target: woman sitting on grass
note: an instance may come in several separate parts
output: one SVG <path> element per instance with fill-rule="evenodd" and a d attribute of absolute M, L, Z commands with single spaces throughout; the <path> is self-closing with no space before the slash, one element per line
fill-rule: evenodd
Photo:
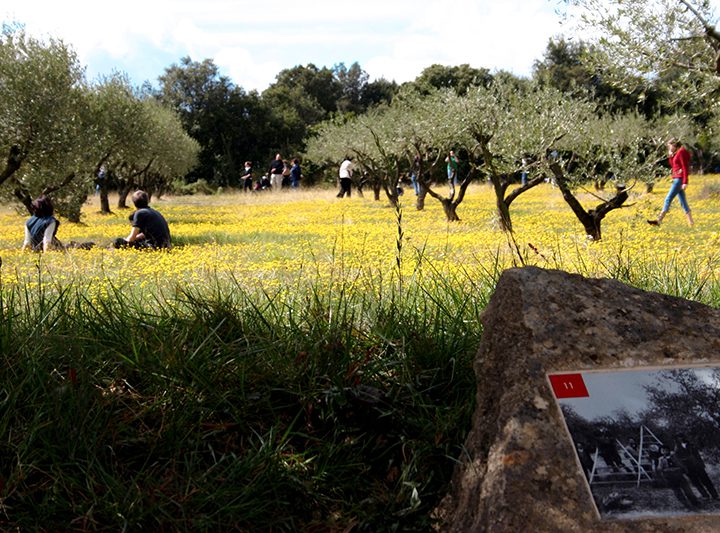
<path fill-rule="evenodd" d="M 34 251 L 47 251 L 53 249 L 62 249 L 62 246 L 56 237 L 56 235 L 60 222 L 53 216 L 54 212 L 54 208 L 52 202 L 48 196 L 42 195 L 34 200 L 31 204 L 31 209 L 33 214 L 27 221 L 25 225 L 25 238 L 22 247 L 22 251 L 29 247 Z"/>

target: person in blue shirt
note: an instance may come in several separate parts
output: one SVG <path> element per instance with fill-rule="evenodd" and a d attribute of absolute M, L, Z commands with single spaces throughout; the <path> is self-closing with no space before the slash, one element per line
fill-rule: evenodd
<path fill-rule="evenodd" d="M 32 215 L 27 221 L 25 225 L 25 236 L 22 248 L 24 250 L 29 248 L 34 251 L 47 251 L 51 249 L 61 249 L 62 247 L 56 236 L 60 223 L 54 216 L 54 208 L 50 197 L 42 195 L 34 200 L 31 204 Z"/>
<path fill-rule="evenodd" d="M 292 162 L 292 166 L 290 170 L 290 174 L 291 186 L 293 188 L 298 188 L 300 183 L 301 177 L 301 168 L 299 163 L 299 159 L 295 158 Z"/>

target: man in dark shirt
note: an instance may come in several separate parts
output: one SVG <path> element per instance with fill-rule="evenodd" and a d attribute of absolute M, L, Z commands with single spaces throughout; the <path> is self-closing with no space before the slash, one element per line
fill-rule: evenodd
<path fill-rule="evenodd" d="M 282 159 L 281 154 L 277 153 L 275 159 L 271 162 L 269 170 L 271 187 L 274 191 L 278 191 L 281 189 L 283 176 L 284 164 Z"/>
<path fill-rule="evenodd" d="M 132 195 L 132 200 L 136 208 L 136 210 L 131 217 L 132 228 L 130 234 L 124 239 L 117 239 L 115 243 L 116 248 L 128 246 L 137 248 L 166 249 L 171 248 L 171 238 L 168 225 L 164 217 L 157 211 L 149 207 L 149 196 L 145 191 L 139 190 Z"/>

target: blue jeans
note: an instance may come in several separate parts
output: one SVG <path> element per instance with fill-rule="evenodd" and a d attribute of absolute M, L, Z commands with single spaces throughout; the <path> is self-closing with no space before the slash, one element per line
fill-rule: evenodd
<path fill-rule="evenodd" d="M 419 195 L 420 191 L 420 186 L 417 180 L 416 174 L 412 172 L 411 177 L 411 181 L 414 189 L 415 195 Z"/>
<path fill-rule="evenodd" d="M 672 179 L 672 184 L 668 193 L 665 199 L 664 204 L 662 211 L 665 212 L 669 211 L 670 205 L 673 199 L 677 196 L 679 200 L 681 206 L 685 213 L 689 213 L 690 209 L 686 199 L 685 192 L 682 188 L 682 179 L 678 178 Z"/>

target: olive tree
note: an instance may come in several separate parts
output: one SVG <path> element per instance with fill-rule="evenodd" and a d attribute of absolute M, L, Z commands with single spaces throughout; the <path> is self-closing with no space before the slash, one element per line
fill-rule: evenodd
<path fill-rule="evenodd" d="M 596 41 L 598 53 L 589 58 L 614 66 L 615 81 L 628 85 L 660 79 L 671 86 L 665 95 L 678 103 L 705 98 L 720 88 L 720 33 L 717 29 L 717 18 L 712 3 L 706 0 L 565 0 L 573 9 L 569 11 L 580 30 L 587 35 L 597 35 Z"/>
<path fill-rule="evenodd" d="M 180 179 L 197 165 L 200 148 L 198 142 L 189 136 L 176 112 L 154 99 L 148 98 L 140 101 L 140 120 L 143 126 L 137 132 L 137 150 L 127 154 L 114 169 L 118 193 L 118 208 L 126 208 L 127 195 L 134 188 L 143 188 L 150 194 L 164 192 L 172 181 Z"/>
<path fill-rule="evenodd" d="M 143 101 L 149 120 L 149 130 L 146 135 L 147 143 L 145 157 L 150 162 L 143 173 L 139 184 L 149 193 L 162 194 L 172 182 L 187 174 L 197 165 L 200 151 L 200 146 L 198 142 L 187 134 L 180 119 L 174 111 L 153 100 Z"/>
<path fill-rule="evenodd" d="M 571 99 L 555 89 L 537 84 L 518 85 L 510 80 L 497 79 L 487 87 L 471 88 L 464 97 L 458 98 L 447 107 L 451 114 L 453 123 L 458 124 L 459 139 L 468 154 L 471 167 L 488 179 L 493 188 L 500 227 L 507 232 L 513 229 L 510 206 L 522 194 L 543 182 L 549 172 L 543 162 L 560 139 L 578 134 L 574 126 L 593 114 L 594 106 L 580 100 Z M 528 181 L 518 183 L 522 170 L 528 173 Z"/>
<path fill-rule="evenodd" d="M 444 163 L 444 158 L 462 136 L 462 131 L 466 124 L 466 120 L 452 112 L 459 98 L 454 90 L 441 90 L 422 95 L 416 91 L 406 91 L 395 97 L 392 107 L 397 113 L 396 128 L 397 150 L 406 161 L 406 165 L 416 176 L 419 186 L 419 192 L 416 199 L 416 209 L 423 210 L 427 194 L 440 201 L 448 220 L 458 221 L 457 206 L 461 203 L 470 180 L 465 181 L 466 175 L 463 179 L 460 188 L 456 190 L 454 183 L 450 184 L 449 196 L 442 196 L 433 185 L 433 176 Z"/>
<path fill-rule="evenodd" d="M 104 172 L 104 178 L 97 180 L 100 199 L 100 209 L 102 213 L 110 213 L 108 194 L 111 183 L 111 178 L 139 157 L 146 147 L 150 121 L 145 107 L 133 89 L 126 75 L 117 73 L 103 79 L 89 90 L 89 98 L 92 120 L 91 127 L 87 128 L 86 135 L 92 139 L 92 163 L 91 171 L 93 176 L 99 177 L 102 168 Z"/>
<path fill-rule="evenodd" d="M 543 162 L 551 171 L 564 199 L 582 225 L 588 237 L 596 241 L 602 238 L 601 223 L 611 211 L 626 207 L 630 189 L 638 182 L 652 183 L 656 178 L 658 165 L 662 158 L 655 133 L 655 127 L 637 113 L 590 117 L 576 125 L 576 134 L 559 139 L 556 150 Z M 599 178 L 613 184 L 611 192 L 590 192 L 587 187 Z M 592 207 L 585 207 L 578 196 L 577 192 L 586 192 L 597 203 Z"/>
<path fill-rule="evenodd" d="M 430 177 L 430 170 L 436 167 L 442 156 L 457 138 L 461 125 L 449 120 L 449 107 L 451 100 L 459 98 L 454 91 L 441 91 L 423 97 L 410 91 L 396 97 L 390 105 L 377 107 L 358 117 L 337 119 L 323 123 L 316 129 L 316 133 L 308 142 L 307 157 L 314 161 L 337 165 L 347 155 L 354 156 L 357 165 L 364 178 L 371 182 L 377 199 L 383 189 L 391 204 L 395 205 L 398 201 L 398 186 L 402 176 L 415 166 L 421 188 L 417 201 L 417 209 L 423 209 L 425 196 L 429 194 L 442 202 L 448 220 L 458 220 L 455 210 L 461 201 L 468 182 L 460 187 L 461 195 L 452 190 L 449 198 L 444 197 L 433 189 Z"/>
<path fill-rule="evenodd" d="M 306 157 L 314 162 L 324 166 L 337 168 L 345 157 L 353 157 L 356 169 L 353 180 L 361 196 L 363 187 L 369 183 L 373 189 L 376 201 L 380 199 L 380 193 L 384 190 L 392 205 L 398 202 L 397 186 L 403 166 L 403 159 L 398 138 L 398 112 L 390 107 L 381 105 L 360 116 L 341 116 L 321 124 L 315 128 L 315 133 L 307 142 Z"/>
<path fill-rule="evenodd" d="M 89 186 L 81 171 L 85 163 L 84 134 L 89 118 L 83 69 L 72 49 L 61 41 L 52 39 L 46 42 L 27 36 L 22 29 L 4 27 L 0 40 L 0 152 L 2 159 L 0 166 L 0 197 L 16 197 L 29 209 L 31 198 L 41 193 L 48 194 L 64 189 L 63 196 L 70 198 L 81 196 Z M 75 201 L 58 204 L 58 210 L 74 218 L 79 217 L 79 204 Z"/>

